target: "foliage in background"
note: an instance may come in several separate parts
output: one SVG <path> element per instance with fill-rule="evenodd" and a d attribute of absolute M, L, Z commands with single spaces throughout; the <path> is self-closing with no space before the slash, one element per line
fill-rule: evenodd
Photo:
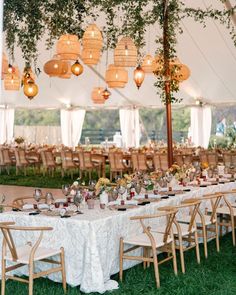
<path fill-rule="evenodd" d="M 59 126 L 60 124 L 60 111 L 58 110 L 30 110 L 24 109 L 18 110 L 20 109 L 16 110 L 15 111 L 15 125 L 32 126 Z"/>
<path fill-rule="evenodd" d="M 232 40 L 236 46 L 236 30 L 231 18 L 236 5 L 230 10 L 225 9 L 219 10 L 209 7 L 204 10 L 187 7 L 187 3 L 177 0 L 95 0 L 91 1 L 87 0 L 40 0 L 36 1 L 28 0 L 4 0 L 4 28 L 6 39 L 6 45 L 13 60 L 14 54 L 14 46 L 20 46 L 24 58 L 27 62 L 36 63 L 38 54 L 38 44 L 46 35 L 47 39 L 46 44 L 47 48 L 51 47 L 55 41 L 61 34 L 68 33 L 76 34 L 81 37 L 84 29 L 88 23 L 96 21 L 100 16 L 105 24 L 102 30 L 105 34 L 106 48 L 114 48 L 119 36 L 124 34 L 133 38 L 140 52 L 145 43 L 144 35 L 147 29 L 150 25 L 158 25 L 163 31 L 165 27 L 165 38 L 156 35 L 157 53 L 163 55 L 164 66 L 161 75 L 157 76 L 156 86 L 163 102 L 177 102 L 180 100 L 173 94 L 179 91 L 179 84 L 172 80 L 169 81 L 171 93 L 166 97 L 165 95 L 166 79 L 169 79 L 169 60 L 176 55 L 177 34 L 182 32 L 181 21 L 183 18 L 190 17 L 206 26 L 206 20 L 209 18 L 216 20 L 225 25 L 229 30 Z M 225 0 L 216 0 L 222 4 Z"/>

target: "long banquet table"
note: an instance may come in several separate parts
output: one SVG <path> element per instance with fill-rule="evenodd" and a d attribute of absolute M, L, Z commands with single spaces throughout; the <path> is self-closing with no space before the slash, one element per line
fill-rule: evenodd
<path fill-rule="evenodd" d="M 114 211 L 107 209 L 104 210 L 100 209 L 98 203 L 95 209 L 91 210 L 84 208 L 83 210 L 84 214 L 63 219 L 59 217 L 45 216 L 38 215 L 34 216 L 24 212 L 7 212 L 0 214 L 0 222 L 5 221 L 14 221 L 17 225 L 26 226 L 53 226 L 53 231 L 45 233 L 41 245 L 46 247 L 58 249 L 62 246 L 65 248 L 65 252 L 67 283 L 72 286 L 76 286 L 80 285 L 80 290 L 87 293 L 92 292 L 97 292 L 102 293 L 108 290 L 118 288 L 118 284 L 115 280 L 110 280 L 110 276 L 119 271 L 119 237 L 143 231 L 138 221 L 130 221 L 130 217 L 135 215 L 152 214 L 156 213 L 158 207 L 169 205 L 176 205 L 186 198 L 192 198 L 215 192 L 224 191 L 229 191 L 236 187 L 236 182 L 231 182 L 202 188 L 192 188 L 190 192 L 186 192 L 167 199 L 163 199 L 158 202 L 153 202 L 147 205 L 125 211 Z M 20 246 L 23 237 L 27 241 L 36 239 L 37 235 L 35 232 L 15 232 L 16 241 Z M 61 282 L 61 274 L 59 273 L 49 275 L 49 278 L 54 281 Z M 130 268 L 137 262 L 125 261 L 124 265 L 124 269 Z M 25 267 L 14 272 L 18 275 L 27 274 L 27 268 Z M 36 271 L 44 270 L 45 264 L 39 262 L 36 266 Z"/>

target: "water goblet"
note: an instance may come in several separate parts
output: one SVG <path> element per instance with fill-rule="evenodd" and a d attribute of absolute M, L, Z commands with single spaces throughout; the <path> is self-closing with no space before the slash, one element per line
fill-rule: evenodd
<path fill-rule="evenodd" d="M 53 205 L 54 199 L 54 198 L 51 192 L 47 192 L 45 196 L 46 198 L 46 202 L 49 206 L 49 210 L 47 211 L 52 211 L 51 208 L 52 203 Z"/>
<path fill-rule="evenodd" d="M 42 192 L 41 189 L 37 188 L 34 190 L 34 192 L 33 196 L 36 202 L 37 202 L 37 207 L 39 211 L 39 202 L 42 196 Z"/>
<path fill-rule="evenodd" d="M 79 190 L 77 190 L 76 195 L 74 197 L 74 203 L 77 207 L 76 213 L 78 214 L 82 214 L 83 213 L 79 210 L 80 208 L 80 204 L 81 204 L 83 200 L 83 196 Z"/>

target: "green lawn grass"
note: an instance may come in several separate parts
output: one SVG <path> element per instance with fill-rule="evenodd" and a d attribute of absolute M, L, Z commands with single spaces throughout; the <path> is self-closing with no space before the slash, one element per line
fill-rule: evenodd
<path fill-rule="evenodd" d="M 209 258 L 205 259 L 203 255 L 203 248 L 201 244 L 201 264 L 197 265 L 194 249 L 185 252 L 186 274 L 183 275 L 180 271 L 180 263 L 178 257 L 178 268 L 179 272 L 178 277 L 174 275 L 171 262 L 164 264 L 159 267 L 160 273 L 161 285 L 160 289 L 156 289 L 154 271 L 152 265 L 149 269 L 144 270 L 141 264 L 124 272 L 124 280 L 119 289 L 112 292 L 115 295 L 144 295 L 142 294 L 151 295 L 155 294 L 160 295 L 214 295 L 236 295 L 236 247 L 232 246 L 231 233 L 220 239 L 220 245 L 221 249 L 220 253 L 216 253 L 215 241 L 209 242 Z M 34 285 L 34 295 L 63 295 L 62 285 L 45 279 L 37 279 Z M 6 294 L 23 295 L 27 294 L 27 285 L 18 282 L 8 281 L 6 285 Z M 68 287 L 67 295 L 81 294 L 79 287 L 75 288 Z M 118 275 L 114 275 L 112 279 L 118 280 Z M 111 294 L 109 292 L 104 294 Z"/>

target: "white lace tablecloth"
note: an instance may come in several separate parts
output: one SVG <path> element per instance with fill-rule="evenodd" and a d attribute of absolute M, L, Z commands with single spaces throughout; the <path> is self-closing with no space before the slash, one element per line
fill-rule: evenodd
<path fill-rule="evenodd" d="M 75 216 L 70 218 L 51 217 L 38 215 L 34 216 L 30 216 L 26 213 L 20 212 L 8 212 L 0 214 L 0 221 L 14 221 L 17 225 L 24 226 L 49 226 L 53 227 L 53 231 L 45 232 L 41 245 L 47 247 L 57 249 L 64 246 L 65 252 L 67 283 L 72 286 L 80 286 L 81 291 L 88 293 L 93 292 L 103 293 L 108 290 L 118 288 L 118 282 L 110 280 L 110 276 L 119 271 L 119 241 L 120 237 L 125 237 L 132 233 L 132 234 L 142 230 L 138 221 L 130 221 L 130 217 L 135 215 L 152 214 L 156 213 L 157 208 L 162 206 L 179 204 L 184 198 L 192 198 L 219 191 L 227 191 L 236 188 L 236 183 L 227 183 L 203 188 L 194 188 L 189 192 L 143 206 L 125 211 L 112 211 L 108 209 L 102 210 L 97 206 L 94 210 L 83 209 L 84 214 Z M 37 239 L 37 233 L 33 232 L 15 232 L 17 244 L 21 245 L 23 240 L 29 241 Z M 49 275 L 49 279 L 60 282 L 61 278 L 60 273 Z M 124 270 L 136 264 L 132 261 L 124 261 Z M 36 271 L 43 270 L 47 267 L 42 263 L 36 263 Z M 14 272 L 19 275 L 27 274 L 27 268 L 25 267 Z"/>

